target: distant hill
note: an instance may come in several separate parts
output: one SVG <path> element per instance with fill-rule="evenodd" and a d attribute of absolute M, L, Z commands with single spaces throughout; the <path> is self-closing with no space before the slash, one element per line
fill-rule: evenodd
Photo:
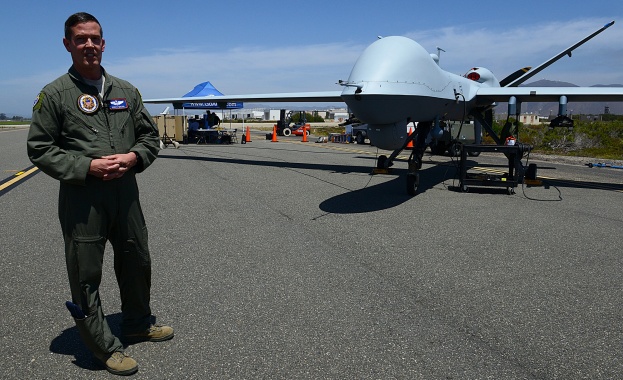
<path fill-rule="evenodd" d="M 521 86 L 525 86 L 530 87 L 532 86 L 537 87 L 579 87 L 579 86 L 568 82 L 558 81 L 553 81 L 545 79 L 543 79 L 523 85 L 519 85 Z"/>
<path fill-rule="evenodd" d="M 591 86 L 592 87 L 623 87 L 623 84 L 616 84 L 606 85 L 599 84 Z"/>
<path fill-rule="evenodd" d="M 623 102 L 605 102 L 577 103 L 569 102 L 567 109 L 574 114 L 603 114 L 606 106 L 609 106 L 610 114 L 623 114 Z M 537 113 L 541 116 L 549 117 L 550 113 L 555 115 L 558 111 L 558 103 L 528 103 L 522 105 L 522 112 Z M 559 81 L 553 81 L 545 79 L 535 81 L 521 86 L 548 87 L 581 87 L 572 83 Z M 501 103 L 496 109 L 497 113 L 507 113 L 506 103 Z M 623 84 L 612 84 L 608 85 L 598 84 L 589 87 L 623 87 Z"/>

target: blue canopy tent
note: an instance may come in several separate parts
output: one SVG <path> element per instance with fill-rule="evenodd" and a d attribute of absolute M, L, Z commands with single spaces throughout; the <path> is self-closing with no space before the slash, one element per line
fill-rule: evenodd
<path fill-rule="evenodd" d="M 190 102 L 188 103 L 174 103 L 174 109 L 222 109 L 220 110 L 229 109 L 238 109 L 243 108 L 243 102 Z M 182 96 L 183 97 L 200 97 L 221 96 L 224 94 L 219 91 L 208 81 L 196 85 L 193 90 Z"/>
<path fill-rule="evenodd" d="M 204 110 L 213 109 L 221 109 L 221 119 L 223 119 L 223 110 L 228 109 L 230 110 L 230 121 L 231 119 L 231 109 L 239 109 L 243 108 L 243 102 L 212 102 L 204 101 L 202 102 L 174 103 L 173 105 L 175 110 L 182 109 L 183 116 L 186 116 L 185 110 L 195 110 L 200 109 Z M 189 92 L 181 97 L 200 97 L 221 96 L 224 94 L 219 91 L 208 81 L 197 85 Z M 186 117 L 184 117 L 184 131 L 187 132 Z M 231 120 L 230 122 L 230 129 L 231 127 Z"/>

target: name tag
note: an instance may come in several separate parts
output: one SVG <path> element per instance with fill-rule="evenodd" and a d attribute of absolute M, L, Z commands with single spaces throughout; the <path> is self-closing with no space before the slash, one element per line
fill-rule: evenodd
<path fill-rule="evenodd" d="M 116 99 L 112 99 L 108 101 L 109 109 L 112 111 L 126 110 L 128 107 L 127 100 L 124 98 L 118 98 Z"/>

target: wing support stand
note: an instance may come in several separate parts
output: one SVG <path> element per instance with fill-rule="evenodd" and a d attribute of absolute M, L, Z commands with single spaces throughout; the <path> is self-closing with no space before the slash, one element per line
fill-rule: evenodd
<path fill-rule="evenodd" d="M 480 112 L 474 112 L 470 113 L 480 127 L 484 128 L 487 133 L 494 141 L 498 145 L 505 145 L 507 137 L 514 135 L 518 137 L 519 131 L 519 126 L 518 122 L 520 117 L 521 103 L 517 101 L 516 97 L 513 96 L 509 98 L 508 105 L 508 115 L 515 115 L 515 125 L 509 121 L 507 121 L 499 135 L 493 130 L 493 112 L 490 110 L 485 111 L 484 114 Z"/>
<path fill-rule="evenodd" d="M 521 107 L 521 103 L 514 96 L 509 98 L 508 105 L 508 115 L 515 115 L 515 123 L 511 123 L 508 119 L 499 135 L 492 129 L 493 121 L 493 115 L 492 110 L 487 110 L 483 113 L 479 112 L 475 112 L 471 113 L 477 123 L 481 125 L 493 139 L 497 145 L 483 145 L 477 144 L 464 146 L 461 154 L 459 180 L 461 191 L 467 191 L 468 185 L 483 186 L 495 186 L 506 187 L 509 194 L 514 194 L 514 188 L 519 184 L 524 183 L 524 177 L 526 174 L 526 170 L 521 160 L 524 154 L 532 150 L 532 146 L 528 144 L 523 144 L 518 142 L 519 132 L 519 119 Z M 472 176 L 467 173 L 468 167 L 467 154 L 481 152 L 501 153 L 505 155 L 508 161 L 508 173 L 499 178 L 492 176 L 484 176 L 487 178 L 479 178 L 483 176 Z M 532 171 L 536 171 L 536 166 L 534 166 Z"/>
<path fill-rule="evenodd" d="M 519 121 L 521 110 L 521 102 L 518 102 L 515 96 L 510 96 L 508 103 L 508 116 L 513 115 L 515 116 L 515 122 L 511 124 L 510 120 L 507 120 L 499 136 L 499 142 L 497 141 L 495 142 L 500 145 L 507 143 L 507 139 L 513 137 L 518 139 L 519 135 Z"/>

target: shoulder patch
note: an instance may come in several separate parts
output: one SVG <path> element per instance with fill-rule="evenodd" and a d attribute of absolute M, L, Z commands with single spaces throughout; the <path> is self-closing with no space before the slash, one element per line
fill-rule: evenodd
<path fill-rule="evenodd" d="M 34 102 L 33 107 L 33 111 L 36 111 L 40 109 L 41 108 L 44 97 L 44 93 L 42 92 L 40 92 L 37 96 Z"/>

